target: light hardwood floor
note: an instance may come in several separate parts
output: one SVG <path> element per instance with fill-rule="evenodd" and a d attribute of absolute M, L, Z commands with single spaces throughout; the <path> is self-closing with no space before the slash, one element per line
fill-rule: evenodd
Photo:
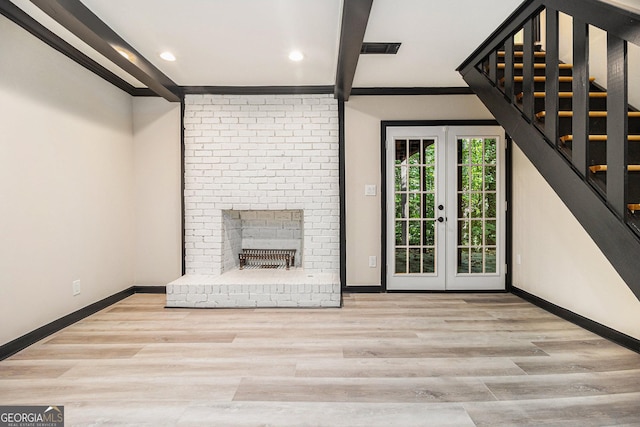
<path fill-rule="evenodd" d="M 640 355 L 613 344 L 509 294 L 346 294 L 343 309 L 164 309 L 164 295 L 136 294 L 0 362 L 0 404 L 65 405 L 66 425 L 205 426 L 507 426 L 546 425 L 605 426 L 615 425 L 640 426 Z"/>

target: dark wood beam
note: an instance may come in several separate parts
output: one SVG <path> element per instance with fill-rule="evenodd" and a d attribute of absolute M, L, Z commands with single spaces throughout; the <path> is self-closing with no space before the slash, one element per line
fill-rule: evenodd
<path fill-rule="evenodd" d="M 4 16 L 46 44 L 110 83 L 128 93 L 135 96 L 136 88 L 95 61 L 52 32 L 30 16 L 20 8 L 8 1 L 0 1 L 0 14 Z"/>
<path fill-rule="evenodd" d="M 404 95 L 408 96 L 419 95 L 475 95 L 471 89 L 467 87 L 368 87 L 360 88 L 356 87 L 351 89 L 351 95 L 370 95 L 374 96 L 381 95 Z"/>
<path fill-rule="evenodd" d="M 339 189 L 340 229 L 339 233 L 340 249 L 339 255 L 340 257 L 340 271 L 341 295 L 341 304 L 344 292 L 347 286 L 347 263 L 346 258 L 347 254 L 346 243 L 347 228 L 346 219 L 346 174 L 345 129 L 345 103 L 343 99 L 338 99 L 339 147 Z"/>
<path fill-rule="evenodd" d="M 186 95 L 193 94 L 229 94 L 252 95 L 264 95 L 307 94 L 330 94 L 334 93 L 334 86 L 306 86 L 185 86 L 181 87 L 182 93 Z"/>
<path fill-rule="evenodd" d="M 30 0 L 37 6 L 64 27 L 121 68 L 144 84 L 155 93 L 172 102 L 180 102 L 178 85 L 145 58 L 78 0 Z M 124 57 L 120 52 L 127 52 L 128 58 Z"/>
<path fill-rule="evenodd" d="M 334 94 L 337 99 L 347 101 L 350 95 L 360 53 L 373 1 L 374 0 L 344 0 L 341 28 L 335 90 Z"/>

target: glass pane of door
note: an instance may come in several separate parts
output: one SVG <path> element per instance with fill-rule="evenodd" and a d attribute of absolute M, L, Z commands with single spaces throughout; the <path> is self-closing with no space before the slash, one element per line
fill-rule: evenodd
<path fill-rule="evenodd" d="M 457 252 L 457 274 L 477 274 L 496 273 L 496 212 L 497 195 L 496 176 L 496 151 L 497 139 L 493 137 L 469 137 L 467 138 L 458 138 L 456 142 L 457 152 L 457 187 L 458 215 Z"/>
<path fill-rule="evenodd" d="M 426 139 L 412 138 L 410 139 L 395 139 L 394 144 L 395 149 L 394 164 L 395 244 L 394 257 L 394 271 L 395 275 L 413 274 L 436 273 L 436 222 L 435 213 L 436 187 L 436 148 L 435 139 Z"/>

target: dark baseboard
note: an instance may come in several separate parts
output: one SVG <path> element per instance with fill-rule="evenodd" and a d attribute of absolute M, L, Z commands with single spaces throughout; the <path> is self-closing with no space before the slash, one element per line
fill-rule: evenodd
<path fill-rule="evenodd" d="M 144 286 L 136 285 L 134 286 L 133 287 L 134 293 L 151 294 L 166 294 L 166 286 Z"/>
<path fill-rule="evenodd" d="M 133 286 L 78 310 L 11 341 L 1 346 L 0 347 L 0 361 L 5 359 L 35 343 L 77 322 L 136 293 L 166 293 L 166 286 Z"/>
<path fill-rule="evenodd" d="M 347 286 L 342 289 L 342 293 L 424 293 L 443 294 L 447 293 L 452 294 L 467 294 L 471 293 L 476 294 L 500 294 L 509 293 L 509 290 L 457 290 L 393 290 L 385 289 L 381 286 Z"/>
<path fill-rule="evenodd" d="M 640 354 L 640 340 L 608 327 L 578 314 L 536 296 L 516 287 L 511 287 L 511 293 L 559 317 L 611 341 Z"/>
<path fill-rule="evenodd" d="M 26 334 L 0 347 L 0 361 L 5 359 L 35 343 L 75 323 L 136 293 L 153 294 L 166 294 L 166 286 L 133 286 L 63 317 Z M 547 311 L 611 341 L 640 354 L 640 340 L 632 337 L 568 310 L 518 288 L 511 286 L 511 293 Z M 343 293 L 380 293 L 383 289 L 379 286 L 351 286 L 343 289 Z M 472 293 L 504 293 L 507 291 L 475 291 Z M 470 291 L 454 291 L 448 293 L 467 293 Z M 390 293 L 396 293 L 393 291 L 386 291 Z M 429 293 L 423 291 L 419 293 Z"/>
<path fill-rule="evenodd" d="M 370 285 L 366 286 L 347 286 L 343 287 L 342 292 L 345 293 L 379 293 L 383 292 L 383 290 L 381 286 L 377 286 Z"/>
<path fill-rule="evenodd" d="M 390 290 L 388 289 L 384 292 L 389 293 L 402 293 L 425 294 L 501 294 L 508 293 L 508 291 L 503 289 L 491 290 L 492 289 L 486 290 Z"/>

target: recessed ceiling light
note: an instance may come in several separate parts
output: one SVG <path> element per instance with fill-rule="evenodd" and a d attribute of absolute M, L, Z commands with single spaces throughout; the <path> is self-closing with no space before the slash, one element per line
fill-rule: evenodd
<path fill-rule="evenodd" d="M 301 51 L 296 50 L 289 52 L 289 59 L 296 62 L 301 61 L 304 57 L 304 56 Z"/>
<path fill-rule="evenodd" d="M 176 60 L 176 59 L 175 55 L 168 51 L 167 51 L 160 53 L 160 57 L 165 60 L 168 61 L 172 62 Z"/>

